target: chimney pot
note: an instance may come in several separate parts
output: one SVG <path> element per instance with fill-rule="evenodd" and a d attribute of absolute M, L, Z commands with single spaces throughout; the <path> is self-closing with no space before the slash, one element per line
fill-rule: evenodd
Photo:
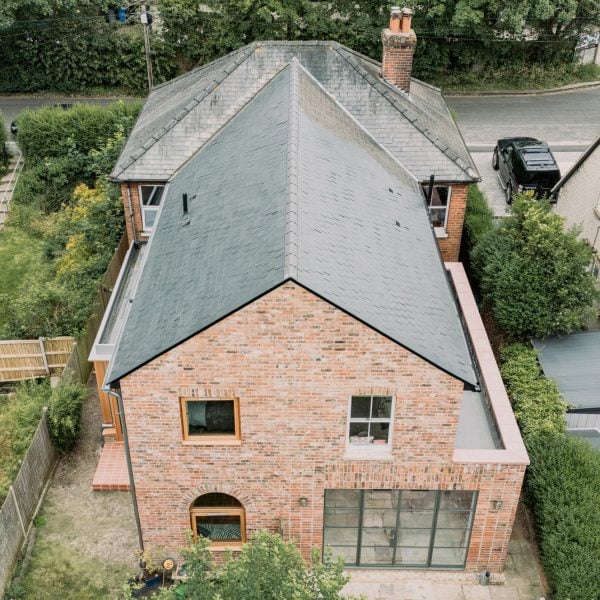
<path fill-rule="evenodd" d="M 411 30 L 411 21 L 413 12 L 410 8 L 404 7 L 401 12 L 402 17 L 401 18 L 401 32 L 405 33 L 409 33 Z"/>
<path fill-rule="evenodd" d="M 390 30 L 394 33 L 399 33 L 401 25 L 401 12 L 400 7 L 396 6 L 391 8 L 390 19 Z"/>

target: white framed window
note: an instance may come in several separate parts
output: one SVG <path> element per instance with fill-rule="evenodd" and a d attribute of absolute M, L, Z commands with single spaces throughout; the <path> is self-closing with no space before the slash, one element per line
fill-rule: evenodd
<path fill-rule="evenodd" d="M 389 448 L 391 444 L 392 425 L 394 405 L 394 400 L 393 396 L 373 395 L 356 395 L 350 397 L 348 433 L 348 442 L 351 447 L 370 447 Z"/>
<path fill-rule="evenodd" d="M 143 231 L 149 232 L 153 229 L 160 205 L 164 189 L 164 185 L 139 185 L 139 192 L 140 202 L 142 217 L 142 221 Z"/>
<path fill-rule="evenodd" d="M 446 230 L 447 225 L 448 215 L 451 198 L 451 186 L 438 185 L 434 185 L 430 201 L 428 207 L 431 222 L 434 228 Z M 428 196 L 429 186 L 428 185 L 423 185 L 423 190 L 427 199 Z"/>

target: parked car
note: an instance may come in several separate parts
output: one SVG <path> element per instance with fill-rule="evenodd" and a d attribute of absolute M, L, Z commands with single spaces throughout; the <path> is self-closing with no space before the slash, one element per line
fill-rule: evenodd
<path fill-rule="evenodd" d="M 53 108 L 62 108 L 64 111 L 73 107 L 73 103 L 62 103 L 60 104 L 55 104 L 50 107 Z M 17 121 L 13 120 L 10 125 L 10 130 L 13 135 L 16 136 L 18 132 L 18 128 Z"/>
<path fill-rule="evenodd" d="M 560 179 L 560 171 L 555 159 L 549 147 L 545 142 L 529 137 L 500 138 L 493 152 L 492 165 L 497 172 L 502 186 L 505 191 L 507 203 L 511 203 L 513 194 L 528 190 L 533 191 L 536 197 L 550 196 L 550 192 L 553 187 Z"/>

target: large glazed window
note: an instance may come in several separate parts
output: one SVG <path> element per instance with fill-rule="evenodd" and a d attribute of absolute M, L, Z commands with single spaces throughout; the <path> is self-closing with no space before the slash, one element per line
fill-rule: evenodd
<path fill-rule="evenodd" d="M 393 398 L 389 396 L 366 396 L 352 396 L 350 402 L 349 435 L 349 444 L 354 445 L 389 445 L 391 438 L 391 428 L 393 409 Z"/>
<path fill-rule="evenodd" d="M 235 497 L 221 493 L 210 493 L 198 497 L 191 506 L 190 511 L 192 530 L 195 538 L 200 536 L 210 539 L 212 547 L 241 545 L 246 540 L 245 527 L 245 513 L 242 505 Z"/>
<path fill-rule="evenodd" d="M 324 532 L 324 547 L 330 547 L 335 557 L 343 555 L 346 565 L 363 566 L 387 566 L 421 568 L 464 568 L 478 493 L 470 491 L 402 490 L 326 490 L 325 497 Z"/>
<path fill-rule="evenodd" d="M 239 411 L 238 398 L 205 398 L 199 399 L 181 398 L 181 414 L 184 440 L 202 442 L 236 440 L 240 440 Z"/>
<path fill-rule="evenodd" d="M 156 218 L 160 205 L 164 189 L 164 185 L 140 185 L 139 188 L 140 201 L 142 213 L 142 225 L 144 231 L 151 231 L 154 226 Z"/>

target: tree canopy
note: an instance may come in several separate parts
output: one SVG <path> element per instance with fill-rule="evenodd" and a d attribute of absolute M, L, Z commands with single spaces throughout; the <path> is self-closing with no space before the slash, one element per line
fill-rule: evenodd
<path fill-rule="evenodd" d="M 537 200 L 527 193 L 514 197 L 510 216 L 484 236 L 472 252 L 473 267 L 479 279 L 484 300 L 490 304 L 497 322 L 506 333 L 515 337 L 542 336 L 571 332 L 581 328 L 592 313 L 593 302 L 599 297 L 596 282 L 589 270 L 592 258 L 592 250 L 586 241 L 578 239 L 576 230 L 564 231 L 564 219 L 551 211 L 549 203 Z"/>

